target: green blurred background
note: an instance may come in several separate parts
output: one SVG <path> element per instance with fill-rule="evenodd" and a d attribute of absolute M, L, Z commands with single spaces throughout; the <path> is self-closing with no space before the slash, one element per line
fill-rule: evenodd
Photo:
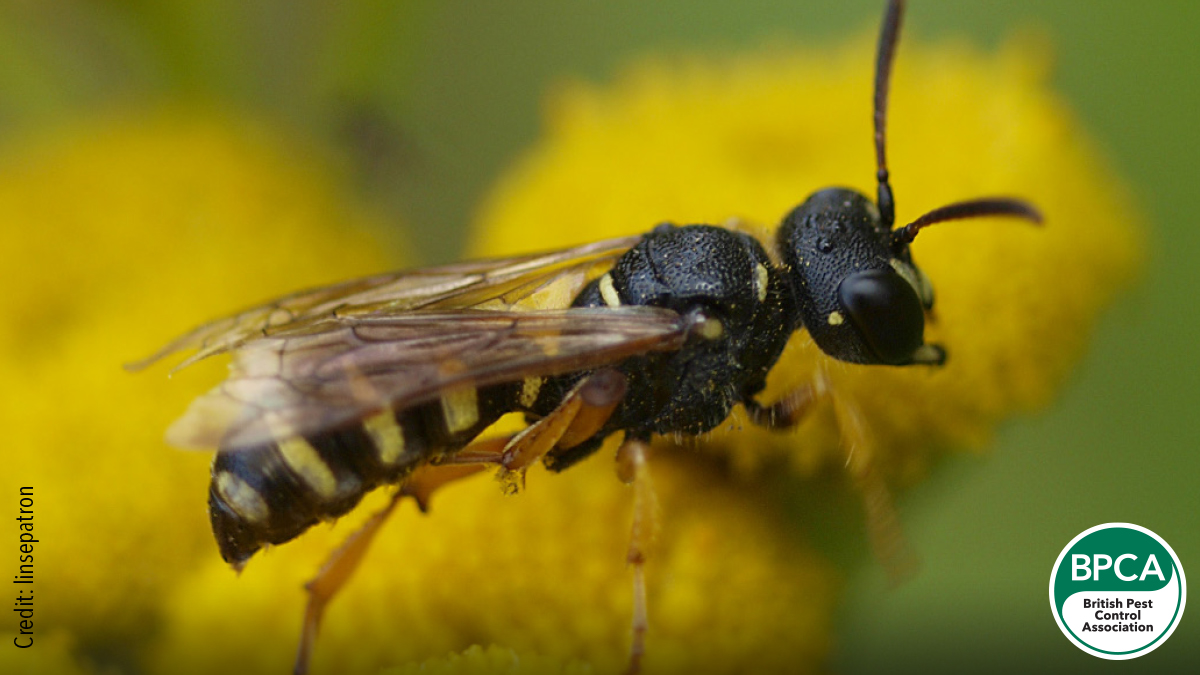
<path fill-rule="evenodd" d="M 879 567 L 866 556 L 852 507 L 826 519 L 817 536 L 850 571 L 831 668 L 843 672 L 958 669 L 969 670 L 1177 671 L 1200 664 L 1200 622 L 1189 615 L 1165 646 L 1132 662 L 1106 663 L 1078 651 L 1061 635 L 1048 610 L 1047 578 L 1059 550 L 1082 529 L 1108 521 L 1129 521 L 1151 528 L 1170 542 L 1193 575 L 1200 573 L 1200 501 L 1195 490 L 1200 326 L 1195 298 L 1200 285 L 1200 200 L 1196 112 L 1200 107 L 1200 3 L 1055 0 L 912 0 L 907 20 L 908 41 L 961 37 L 991 47 L 1016 30 L 1043 35 L 1056 53 L 1053 82 L 1132 187 L 1150 225 L 1150 262 L 1143 284 L 1106 315 L 1088 356 L 1051 411 L 1005 425 L 987 457 L 954 457 L 941 463 L 931 480 L 901 496 L 905 531 L 925 562 L 920 576 L 897 590 L 889 590 Z M 472 213 L 491 182 L 537 134 L 542 94 L 565 77 L 603 82 L 638 54 L 677 52 L 731 53 L 782 40 L 828 43 L 875 26 L 883 0 L 591 1 L 519 0 L 488 2 L 183 1 L 31 2 L 0 1 L 0 145 L 97 111 L 146 102 L 184 100 L 240 110 L 287 129 L 329 154 L 358 186 L 364 198 L 408 224 L 414 259 L 428 264 L 456 258 Z M 867 151 L 865 139 L 847 139 L 857 151 Z M 798 508 L 829 499 L 801 499 Z"/>

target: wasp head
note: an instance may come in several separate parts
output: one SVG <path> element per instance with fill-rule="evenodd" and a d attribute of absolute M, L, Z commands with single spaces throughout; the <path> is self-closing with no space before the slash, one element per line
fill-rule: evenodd
<path fill-rule="evenodd" d="M 844 188 L 827 188 L 814 193 L 786 217 L 778 233 L 778 246 L 795 299 L 798 323 L 803 325 L 823 352 L 837 359 L 855 363 L 893 365 L 923 364 L 940 365 L 946 358 L 942 347 L 924 342 L 925 319 L 933 304 L 934 294 L 929 281 L 914 263 L 908 247 L 922 228 L 938 222 L 985 216 L 1013 216 L 1040 223 L 1041 216 L 1034 207 L 1019 199 L 996 197 L 957 202 L 929 212 L 906 226 L 893 230 L 895 206 L 886 159 L 886 113 L 891 69 L 900 31 L 903 0 L 890 0 L 879 37 L 875 76 L 874 117 L 878 196 L 875 202 L 857 191 Z"/>
<path fill-rule="evenodd" d="M 907 242 L 898 241 L 883 222 L 878 207 L 861 193 L 845 188 L 827 188 L 815 193 L 787 216 L 778 232 L 778 243 L 802 323 L 819 347 L 827 354 L 843 361 L 868 364 L 904 365 L 914 363 L 941 363 L 945 353 L 939 346 L 924 344 L 925 313 L 933 307 L 933 290 L 926 277 L 913 263 Z"/>

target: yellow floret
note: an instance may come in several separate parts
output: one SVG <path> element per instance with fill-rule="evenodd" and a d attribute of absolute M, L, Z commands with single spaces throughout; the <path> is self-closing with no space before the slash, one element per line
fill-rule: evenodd
<path fill-rule="evenodd" d="M 905 43 L 898 56 L 889 121 L 889 163 L 898 206 L 898 225 L 951 201 L 994 194 L 1025 197 L 1044 211 L 1047 224 L 1039 229 L 1017 221 L 983 220 L 943 224 L 923 231 L 912 252 L 937 289 L 936 322 L 927 328 L 927 341 L 945 344 L 950 358 L 945 368 L 856 366 L 827 359 L 803 332 L 796 334 L 761 398 L 768 402 L 826 369 L 834 389 L 861 409 L 878 458 L 897 476 L 919 476 L 931 449 L 982 445 L 1001 418 L 1044 405 L 1082 351 L 1096 314 L 1135 271 L 1142 255 L 1140 237 L 1124 191 L 1080 131 L 1078 122 L 1046 87 L 1045 55 L 1016 42 L 989 57 L 958 44 L 931 48 Z M 735 218 L 773 229 L 788 211 L 817 189 L 839 184 L 875 196 L 870 97 L 874 37 L 865 36 L 833 52 L 774 51 L 718 63 L 701 59 L 639 64 L 609 89 L 570 86 L 552 102 L 546 135 L 495 189 L 476 228 L 472 253 L 493 255 L 647 231 L 659 222 L 723 224 Z M 840 432 L 826 407 L 792 436 L 751 429 L 740 415 L 712 435 L 745 468 L 782 454 L 804 471 L 841 459 Z"/>

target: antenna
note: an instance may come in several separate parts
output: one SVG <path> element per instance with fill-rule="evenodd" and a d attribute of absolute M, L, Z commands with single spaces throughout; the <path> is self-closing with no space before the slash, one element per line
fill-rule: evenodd
<path fill-rule="evenodd" d="M 879 38 L 874 87 L 874 139 L 876 155 L 878 188 L 877 203 L 883 227 L 891 230 L 895 220 L 895 204 L 886 161 L 886 120 L 891 73 L 900 32 L 905 4 L 905 0 L 889 0 Z M 892 247 L 899 249 L 912 242 L 920 230 L 929 225 L 941 222 L 989 216 L 1010 216 L 1022 218 L 1036 224 L 1042 224 L 1042 214 L 1029 203 L 1019 199 L 1002 197 L 987 197 L 958 202 L 932 210 L 906 226 L 892 232 Z"/>
<path fill-rule="evenodd" d="M 890 185 L 886 159 L 886 116 L 891 72 L 904 9 L 904 0 L 891 0 L 888 4 L 881 29 L 878 48 L 874 88 L 874 139 L 876 152 L 878 189 L 877 202 L 883 226 L 890 230 L 894 222 L 894 199 Z"/>
<path fill-rule="evenodd" d="M 1009 216 L 1021 218 L 1038 225 L 1044 221 L 1040 211 L 1024 200 L 1002 197 L 987 197 L 958 202 L 934 209 L 907 225 L 892 232 L 893 248 L 900 248 L 913 241 L 920 230 L 929 225 L 949 221 L 991 216 Z"/>

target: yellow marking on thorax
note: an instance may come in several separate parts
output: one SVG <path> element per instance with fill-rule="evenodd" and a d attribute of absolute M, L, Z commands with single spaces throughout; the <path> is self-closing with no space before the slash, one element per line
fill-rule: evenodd
<path fill-rule="evenodd" d="M 537 400 L 542 385 L 544 381 L 542 377 L 526 377 L 523 382 L 521 391 L 518 400 L 521 406 L 527 408 L 531 408 Z"/>
<path fill-rule="evenodd" d="M 844 316 L 838 311 L 834 311 L 829 314 L 827 320 L 828 324 L 832 326 L 838 326 L 844 323 Z"/>
<path fill-rule="evenodd" d="M 577 273 L 570 273 L 559 277 L 526 296 L 518 298 L 515 302 L 510 304 L 510 309 L 523 310 L 536 310 L 550 308 L 568 307 L 586 281 L 583 274 Z"/>
<path fill-rule="evenodd" d="M 392 465 L 397 463 L 405 453 L 405 443 L 403 431 L 391 410 L 385 410 L 364 418 L 363 426 L 373 442 L 380 460 L 384 465 Z"/>
<path fill-rule="evenodd" d="M 240 478 L 227 471 L 221 471 L 215 475 L 215 484 L 218 494 L 227 505 L 242 519 L 250 523 L 259 524 L 265 522 L 269 515 L 269 509 L 265 501 L 258 491 Z"/>
<path fill-rule="evenodd" d="M 450 434 L 457 434 L 474 426 L 479 421 L 479 410 L 476 389 L 469 386 L 454 389 L 443 394 L 441 398 L 441 406 L 446 426 Z"/>
<path fill-rule="evenodd" d="M 704 339 L 710 341 L 719 339 L 723 336 L 724 330 L 722 322 L 718 319 L 709 317 L 695 324 L 692 330 L 698 335 Z"/>
<path fill-rule="evenodd" d="M 768 292 L 769 274 L 767 268 L 761 263 L 756 265 L 755 270 L 755 285 L 758 302 L 764 302 Z"/>
<path fill-rule="evenodd" d="M 618 293 L 615 288 L 611 274 L 606 273 L 600 279 L 598 283 L 600 294 L 606 305 L 613 307 L 618 307 L 622 304 Z"/>

